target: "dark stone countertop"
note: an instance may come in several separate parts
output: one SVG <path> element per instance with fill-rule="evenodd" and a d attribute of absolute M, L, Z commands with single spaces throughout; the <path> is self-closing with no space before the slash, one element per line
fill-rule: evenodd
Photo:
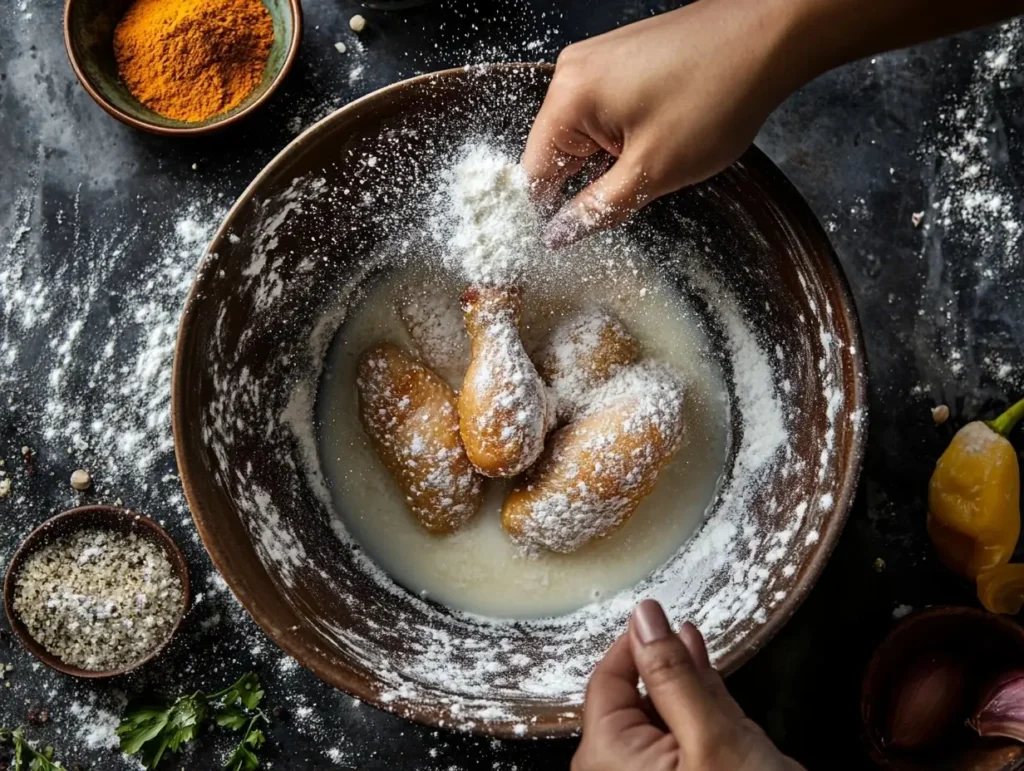
<path fill-rule="evenodd" d="M 812 769 L 864 768 L 868 763 L 859 743 L 858 681 L 865 661 L 890 626 L 896 606 L 974 602 L 970 588 L 940 569 L 924 536 L 926 482 L 933 464 L 957 425 L 990 413 L 1024 392 L 1021 237 L 1024 110 L 1024 30 L 1020 27 L 982 31 L 849 65 L 805 87 L 774 114 L 757 141 L 801 189 L 830 233 L 850 281 L 862 319 L 871 371 L 871 432 L 860 492 L 841 543 L 813 593 L 778 637 L 728 682 L 743 705 L 778 743 Z M 552 59 L 562 45 L 660 10 L 660 4 L 644 2 L 450 2 L 394 14 L 362 9 L 348 0 L 306 0 L 306 32 L 297 66 L 269 107 L 228 134 L 200 141 L 172 141 L 137 133 L 103 114 L 75 81 L 63 51 L 59 0 L 8 0 L 0 11 L 0 454 L 15 485 L 0 503 L 0 564 L 32 526 L 78 500 L 64 481 L 78 464 L 108 465 L 125 456 L 72 442 L 74 415 L 112 416 L 112 443 L 128 442 L 128 432 L 107 409 L 115 376 L 127 385 L 151 376 L 126 331 L 124 346 L 97 347 L 105 327 L 154 329 L 152 318 L 132 317 L 132 303 L 150 292 L 153 270 L 170 265 L 186 283 L 196 255 L 186 249 L 190 217 L 213 219 L 298 130 L 356 96 L 415 73 L 474 61 Z M 29 711 L 46 706 L 53 720 L 26 730 L 33 742 L 52 744 L 65 763 L 100 769 L 138 767 L 111 752 L 86 746 L 97 708 L 116 713 L 126 695 L 154 687 L 170 695 L 198 687 L 218 688 L 250 668 L 260 673 L 269 705 L 287 709 L 271 728 L 265 754 L 273 768 L 528 771 L 567 768 L 574 742 L 495 742 L 430 730 L 352 701 L 286 659 L 214 580 L 183 503 L 170 452 L 164 446 L 144 472 L 98 471 L 94 502 L 117 499 L 162 520 L 186 551 L 201 600 L 163 661 L 119 682 L 84 685 L 41 668 L 8 637 L 0 640 L 0 661 L 14 666 L 0 686 L 0 725 L 25 725 Z M 216 734 L 166 766 L 199 769 L 219 766 L 228 742 Z M 370 20 L 359 51 L 347 21 L 358 10 Z M 927 408 L 940 401 L 952 406 L 953 420 L 936 429 Z M 19 459 L 23 444 L 36 450 L 38 474 L 28 478 Z M 911 213 L 926 211 L 922 227 L 911 225 Z M 166 352 L 155 367 L 157 380 L 166 369 Z M 350 44 L 346 55 L 334 50 L 336 40 Z"/>

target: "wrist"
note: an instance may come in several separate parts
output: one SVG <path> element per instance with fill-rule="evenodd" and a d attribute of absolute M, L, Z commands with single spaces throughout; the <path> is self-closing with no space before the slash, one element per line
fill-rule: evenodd
<path fill-rule="evenodd" d="M 815 0 L 737 0 L 758 6 L 763 17 L 771 47 L 768 53 L 768 67 L 772 69 L 782 88 L 788 89 L 782 98 L 827 71 L 845 62 L 843 51 L 833 32 L 833 22 L 828 19 L 826 11 L 832 4 Z"/>
<path fill-rule="evenodd" d="M 773 108 L 793 92 L 838 63 L 832 63 L 828 37 L 822 35 L 819 27 L 818 11 L 821 4 L 818 0 L 700 0 L 700 2 L 717 4 L 724 23 L 734 23 L 740 28 L 733 45 L 746 50 L 743 56 L 754 56 L 763 95 Z"/>

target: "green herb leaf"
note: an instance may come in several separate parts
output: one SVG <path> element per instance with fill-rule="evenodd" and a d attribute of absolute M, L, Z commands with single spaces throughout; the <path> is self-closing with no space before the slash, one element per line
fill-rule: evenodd
<path fill-rule="evenodd" d="M 259 768 L 259 759 L 244 743 L 238 745 L 231 754 L 225 763 L 223 767 L 229 771 L 254 771 Z"/>
<path fill-rule="evenodd" d="M 139 707 L 126 712 L 115 732 L 120 737 L 120 747 L 122 752 L 131 755 L 138 753 L 144 745 L 160 734 L 166 726 L 169 720 L 169 708 Z"/>
<path fill-rule="evenodd" d="M 241 709 L 236 706 L 223 706 L 217 713 L 215 718 L 217 725 L 237 731 L 243 728 L 248 720 L 248 716 Z"/>
<path fill-rule="evenodd" d="M 258 676 L 251 672 L 244 675 L 235 683 L 219 695 L 223 698 L 222 704 L 227 707 L 233 706 L 240 702 L 246 709 L 251 710 L 257 709 L 265 692 L 260 687 Z"/>
<path fill-rule="evenodd" d="M 262 711 L 258 710 L 249 722 L 243 739 L 234 749 L 224 764 L 224 768 L 230 771 L 255 771 L 259 766 L 259 759 L 255 752 L 265 741 L 265 736 L 261 730 L 255 727 L 257 721 L 269 722 L 265 715 Z"/>
<path fill-rule="evenodd" d="M 143 765 L 148 769 L 156 768 L 166 751 L 178 752 L 182 745 L 193 740 L 208 711 L 206 697 L 199 692 L 190 696 L 181 697 L 167 708 L 144 706 L 131 709 L 125 713 L 116 731 L 119 737 L 122 752 L 131 755 L 141 753 Z"/>
<path fill-rule="evenodd" d="M 252 750 L 259 747 L 265 741 L 262 732 L 253 728 L 257 719 L 267 722 L 266 716 L 257 708 L 264 695 L 257 674 L 249 672 L 226 689 L 209 695 L 202 692 L 180 697 L 168 706 L 145 704 L 129 708 L 122 717 L 116 732 L 119 737 L 122 752 L 131 755 L 138 754 L 144 767 L 151 770 L 160 763 L 166 752 L 178 752 L 183 745 L 195 739 L 202 724 L 211 714 L 218 725 L 236 731 L 249 725 L 240 745 L 228 759 L 237 765 L 225 767 L 240 771 L 247 771 L 258 768 L 258 760 Z"/>
<path fill-rule="evenodd" d="M 13 743 L 14 753 L 13 765 L 10 771 L 67 771 L 64 767 L 58 763 L 53 761 L 53 748 L 48 746 L 41 751 L 36 750 L 25 739 L 21 728 L 12 730 L 0 727 L 0 744 Z M 27 759 L 28 767 L 24 766 Z"/>

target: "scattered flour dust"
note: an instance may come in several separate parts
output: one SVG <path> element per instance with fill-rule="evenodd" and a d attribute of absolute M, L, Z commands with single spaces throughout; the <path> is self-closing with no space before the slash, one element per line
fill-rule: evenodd
<path fill-rule="evenodd" d="M 81 244 L 83 255 L 74 262 L 78 274 L 47 280 L 38 255 L 20 242 L 8 247 L 0 268 L 0 360 L 0 388 L 11 397 L 0 408 L 41 433 L 49 453 L 63 452 L 91 472 L 97 494 L 118 496 L 118 484 L 130 478 L 145 488 L 172 468 L 166 466 L 173 444 L 170 427 L 170 380 L 178 321 L 196 266 L 226 209 L 219 201 L 192 204 L 176 221 L 163 225 L 155 243 L 156 258 L 144 266 L 112 303 L 106 295 L 118 280 L 127 246 L 147 237 L 134 230 L 116 231 L 106 243 Z M 41 322 L 57 333 L 38 349 L 32 331 Z M 41 391 L 41 399 L 22 404 L 17 394 Z"/>
<path fill-rule="evenodd" d="M 1005 305 L 1005 297 L 1019 295 L 1022 286 L 1021 255 L 1024 244 L 1024 204 L 1013 156 L 1014 137 L 1012 105 L 1017 105 L 1024 80 L 1024 20 L 1015 19 L 991 31 L 986 47 L 977 55 L 968 87 L 954 93 L 936 117 L 933 129 L 919 152 L 928 174 L 928 205 L 922 227 L 921 261 L 925 279 L 920 282 L 919 314 L 912 338 L 918 364 L 933 398 L 954 404 L 956 394 L 967 394 L 968 403 L 960 408 L 968 413 L 985 408 L 994 400 L 1013 400 L 1024 385 L 1024 370 L 1009 363 L 1019 361 L 1019 316 Z M 992 316 L 1006 306 L 1001 316 Z"/>
<path fill-rule="evenodd" d="M 88 749 L 109 748 L 116 748 L 119 744 L 119 739 L 115 732 L 120 720 L 119 715 L 95 705 L 95 698 L 92 703 L 72 702 L 70 706 L 70 714 L 79 721 L 75 732 Z"/>

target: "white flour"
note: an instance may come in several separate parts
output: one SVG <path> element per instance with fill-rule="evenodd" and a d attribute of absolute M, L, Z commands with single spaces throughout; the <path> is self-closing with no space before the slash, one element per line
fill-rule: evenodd
<path fill-rule="evenodd" d="M 445 250 L 445 259 L 452 267 L 460 269 L 470 284 L 507 285 L 516 283 L 539 253 L 540 219 L 530 199 L 530 185 L 522 166 L 485 143 L 465 146 L 457 163 L 443 174 L 435 205 L 439 215 L 429 224 L 435 237 Z"/>
<path fill-rule="evenodd" d="M 400 314 L 417 352 L 428 366 L 447 380 L 452 387 L 458 389 L 461 385 L 461 377 L 469 363 L 469 343 L 460 306 L 454 291 L 445 292 L 438 286 L 425 293 L 410 286 L 400 304 Z"/>
<path fill-rule="evenodd" d="M 0 348 L 0 386 L 11 398 L 1 406 L 42 432 L 49 451 L 62 451 L 92 473 L 97 493 L 117 497 L 119 482 L 130 477 L 145 486 L 172 469 L 162 465 L 173 446 L 170 428 L 170 376 L 180 310 L 194 274 L 195 266 L 225 209 L 219 200 L 194 204 L 174 223 L 164 223 L 159 255 L 118 298 L 118 312 L 100 329 L 93 319 L 104 317 L 106 289 L 121 269 L 122 241 L 133 242 L 137 233 L 116 231 L 110 242 L 82 244 L 77 276 L 56 288 L 60 298 L 49 296 L 54 283 L 30 273 L 40 269 L 25 248 L 34 209 L 27 200 L 18 236 L 6 244 L 0 272 L 0 316 L 4 320 Z M 22 344 L 41 320 L 64 331 L 36 354 Z M 15 394 L 30 387 L 34 389 L 45 383 L 41 410 L 24 413 Z M 85 394 L 103 394 L 98 400 L 82 398 Z"/>

